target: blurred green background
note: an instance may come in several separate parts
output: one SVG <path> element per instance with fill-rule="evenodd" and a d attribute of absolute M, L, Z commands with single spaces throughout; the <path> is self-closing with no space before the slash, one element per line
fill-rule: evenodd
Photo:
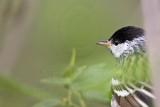
<path fill-rule="evenodd" d="M 69 65 L 70 60 L 73 48 L 75 48 L 77 53 L 76 58 L 76 63 L 77 67 L 86 65 L 88 66 L 101 63 L 105 63 L 107 67 L 107 72 L 112 71 L 115 65 L 115 61 L 108 50 L 102 47 L 97 46 L 96 43 L 97 41 L 109 38 L 116 30 L 124 26 L 132 25 L 137 26 L 142 26 L 142 17 L 140 5 L 140 1 L 138 0 L 69 0 L 34 0 L 36 1 L 28 0 L 16 0 L 12 1 L 8 0 L 1 0 L 0 3 L 0 48 L 0 73 L 5 77 L 0 77 L 0 99 L 0 107 L 30 107 L 36 103 L 42 98 L 43 99 L 43 95 L 37 95 L 42 97 L 39 99 L 28 97 L 22 95 L 12 94 L 3 87 L 10 87 L 16 90 L 16 86 L 13 88 L 9 81 L 17 81 L 21 84 L 27 86 L 38 89 L 39 90 L 48 93 L 50 93 L 44 97 L 50 98 L 50 94 L 54 95 L 56 96 L 60 96 L 65 94 L 64 89 L 60 87 L 49 85 L 43 84 L 39 81 L 42 79 L 51 77 L 56 76 L 56 77 L 61 76 L 62 71 Z M 88 103 L 91 107 L 95 107 L 99 106 L 104 107 L 107 105 L 87 100 Z M 3 85 L 7 83 L 10 85 Z"/>

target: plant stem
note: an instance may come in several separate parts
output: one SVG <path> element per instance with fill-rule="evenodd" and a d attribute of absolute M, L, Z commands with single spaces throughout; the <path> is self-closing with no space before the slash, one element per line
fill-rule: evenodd
<path fill-rule="evenodd" d="M 79 98 L 79 100 L 81 107 L 87 107 L 82 95 L 78 92 L 75 90 L 73 90 L 74 94 Z"/>
<path fill-rule="evenodd" d="M 73 91 L 70 89 L 68 89 L 68 106 L 71 107 L 80 107 L 80 106 L 72 102 L 72 95 Z"/>

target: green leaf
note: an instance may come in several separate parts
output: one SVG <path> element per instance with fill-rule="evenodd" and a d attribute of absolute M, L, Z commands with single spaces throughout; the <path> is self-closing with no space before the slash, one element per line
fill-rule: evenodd
<path fill-rule="evenodd" d="M 48 84 L 50 84 L 53 85 L 51 84 L 56 85 L 66 85 L 71 83 L 71 80 L 59 77 L 60 78 L 54 77 L 52 78 L 42 79 L 41 82 Z"/>
<path fill-rule="evenodd" d="M 110 90 L 110 81 L 113 75 L 113 73 L 106 69 L 108 68 L 106 64 L 96 64 L 91 66 L 79 68 L 73 75 L 73 77 L 75 77 L 72 83 L 71 84 L 71 88 L 79 91 L 82 92 L 83 96 L 92 100 L 97 101 L 103 103 L 109 102 L 110 100 L 110 95 L 107 93 L 111 93 Z"/>
<path fill-rule="evenodd" d="M 61 104 L 61 101 L 57 99 L 47 99 L 49 100 L 45 100 L 33 106 L 34 107 L 53 107 L 57 106 Z"/>
<path fill-rule="evenodd" d="M 76 57 L 76 51 L 73 47 L 72 51 L 72 55 L 70 63 L 70 66 L 74 66 L 75 65 Z"/>
<path fill-rule="evenodd" d="M 72 75 L 74 72 L 76 68 L 75 66 L 76 54 L 76 50 L 74 48 L 72 51 L 72 55 L 71 59 L 70 64 L 64 71 L 63 76 L 64 77 L 72 79 Z"/>
<path fill-rule="evenodd" d="M 69 66 L 65 71 L 63 74 L 63 78 L 67 78 L 72 79 L 73 78 L 73 74 L 76 70 L 76 67 L 74 66 Z"/>
<path fill-rule="evenodd" d="M 0 75 L 0 91 L 4 92 L 8 94 L 12 94 L 15 95 L 13 94 L 24 96 L 29 96 L 36 99 L 41 100 L 39 99 L 44 99 L 44 98 L 49 96 L 47 93 L 43 92 L 38 89 L 36 89 L 30 86 L 25 85 L 19 82 L 14 80 L 15 79 L 11 79 L 7 77 Z"/>
<path fill-rule="evenodd" d="M 96 64 L 98 65 L 93 65 L 86 68 L 87 69 L 83 69 L 84 71 L 80 74 L 79 75 L 73 82 L 71 85 L 71 87 L 75 88 L 75 89 L 83 91 L 84 90 L 94 89 L 93 88 L 93 87 L 95 88 L 103 86 L 106 86 L 108 82 L 110 85 L 110 80 L 112 76 L 112 73 L 108 71 L 107 70 L 107 66 L 104 64 Z"/>
<path fill-rule="evenodd" d="M 83 66 L 77 69 L 75 69 L 75 73 L 74 71 L 72 78 L 73 80 L 71 81 L 73 81 L 77 78 L 85 71 L 86 67 L 87 66 Z"/>
<path fill-rule="evenodd" d="M 99 91 L 89 90 L 91 91 L 86 91 L 82 94 L 87 98 L 98 102 L 104 103 L 109 102 L 109 99 L 106 98 L 106 91 L 101 92 Z"/>

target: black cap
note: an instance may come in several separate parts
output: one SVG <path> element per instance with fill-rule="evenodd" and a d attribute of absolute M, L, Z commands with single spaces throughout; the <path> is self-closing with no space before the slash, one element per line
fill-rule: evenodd
<path fill-rule="evenodd" d="M 113 34 L 109 40 L 110 41 L 112 41 L 112 44 L 118 45 L 116 44 L 124 43 L 126 40 L 131 41 L 136 38 L 144 36 L 144 30 L 140 28 L 132 26 L 126 26 L 128 27 L 124 27 L 118 30 Z"/>

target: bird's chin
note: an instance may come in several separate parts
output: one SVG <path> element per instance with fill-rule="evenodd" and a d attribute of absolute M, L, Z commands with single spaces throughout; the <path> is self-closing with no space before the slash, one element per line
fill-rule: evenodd
<path fill-rule="evenodd" d="M 120 58 L 121 54 L 117 53 L 115 53 L 109 48 L 108 48 L 111 53 L 114 57 L 115 58 Z"/>
<path fill-rule="evenodd" d="M 120 58 L 121 55 L 117 54 L 113 54 L 115 58 Z"/>

